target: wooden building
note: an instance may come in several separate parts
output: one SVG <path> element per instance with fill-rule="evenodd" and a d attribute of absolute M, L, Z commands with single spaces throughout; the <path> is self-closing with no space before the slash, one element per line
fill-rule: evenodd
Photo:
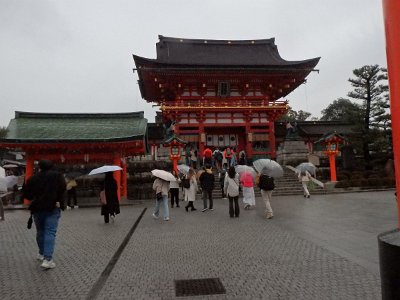
<path fill-rule="evenodd" d="M 100 113 L 93 114 L 85 113 L 45 113 L 15 112 L 15 118 L 10 121 L 6 138 L 0 140 L 0 148 L 11 150 L 17 150 L 25 152 L 26 166 L 26 179 L 32 175 L 34 170 L 34 162 L 43 159 L 48 159 L 57 164 L 71 165 L 76 164 L 111 164 L 121 166 L 124 171 L 115 173 L 121 196 L 127 196 L 127 181 L 126 158 L 137 155 L 142 155 L 146 153 L 146 143 L 147 121 L 144 117 L 143 112 L 117 113 L 104 114 Z"/>
<path fill-rule="evenodd" d="M 258 156 L 276 157 L 276 144 L 274 122 L 288 111 L 288 101 L 283 99 L 301 84 L 318 63 L 319 58 L 297 61 L 287 61 L 281 58 L 273 38 L 260 40 L 214 40 L 184 39 L 159 36 L 159 41 L 156 46 L 158 58 L 150 59 L 133 55 L 139 78 L 139 85 L 142 97 L 147 101 L 159 105 L 164 124 L 182 139 L 193 144 L 202 153 L 205 147 L 216 148 L 233 147 L 239 150 L 244 149 L 249 157 Z"/>

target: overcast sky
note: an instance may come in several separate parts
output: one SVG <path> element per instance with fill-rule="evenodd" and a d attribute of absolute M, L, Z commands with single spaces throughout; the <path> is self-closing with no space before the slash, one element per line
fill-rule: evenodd
<path fill-rule="evenodd" d="M 317 66 L 320 72 L 310 74 L 306 83 L 286 97 L 293 109 L 307 111 L 320 118 L 321 111 L 335 99 L 346 96 L 351 87 L 347 80 L 352 76 L 352 70 L 365 65 L 378 64 L 386 67 L 385 44 L 381 0 L 194 0 L 64 0 L 0 0 L 0 126 L 7 126 L 15 111 L 44 112 L 120 112 L 143 111 L 150 122 L 154 122 L 155 110 L 141 98 L 137 82 L 138 76 L 131 71 L 135 66 L 131 54 L 152 58 L 156 58 L 155 47 L 159 35 L 174 37 L 212 39 L 262 39 L 274 37 L 281 56 L 287 60 L 302 60 L 320 56 L 321 60 Z"/>

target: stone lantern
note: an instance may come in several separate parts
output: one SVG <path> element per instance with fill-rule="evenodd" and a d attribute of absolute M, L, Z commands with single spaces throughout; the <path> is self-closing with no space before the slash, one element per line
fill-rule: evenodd
<path fill-rule="evenodd" d="M 177 167 L 179 159 L 180 161 L 182 149 L 187 143 L 187 142 L 181 139 L 174 134 L 170 137 L 163 141 L 162 143 L 164 147 L 169 147 L 170 149 L 170 159 L 172 160 L 173 164 L 173 170 L 177 171 L 178 173 Z"/>

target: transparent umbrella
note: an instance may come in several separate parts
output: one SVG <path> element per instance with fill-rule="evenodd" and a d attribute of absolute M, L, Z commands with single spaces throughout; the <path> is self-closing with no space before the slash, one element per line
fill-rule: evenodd
<path fill-rule="evenodd" d="M 243 174 L 249 174 L 255 178 L 256 176 L 256 172 L 253 167 L 252 167 L 245 165 L 237 165 L 235 168 L 236 172 L 239 173 L 240 176 L 243 176 Z"/>
<path fill-rule="evenodd" d="M 185 175 L 189 172 L 190 167 L 186 165 L 182 164 L 181 164 L 177 166 L 178 171 L 182 174 Z"/>
<path fill-rule="evenodd" d="M 113 165 L 106 165 L 92 170 L 88 175 L 102 174 L 103 173 L 112 172 L 121 170 L 123 169 L 119 166 Z"/>
<path fill-rule="evenodd" d="M 283 170 L 282 166 L 275 161 L 270 159 L 259 159 L 253 162 L 253 164 L 254 168 L 258 171 L 256 172 L 262 173 L 275 178 L 282 177 L 283 175 Z"/>
<path fill-rule="evenodd" d="M 175 176 L 171 173 L 164 170 L 156 169 L 155 169 L 151 171 L 151 172 L 153 176 L 157 177 L 166 181 L 176 181 L 176 180 Z"/>
<path fill-rule="evenodd" d="M 315 177 L 316 173 L 316 166 L 309 162 L 306 162 L 299 164 L 296 168 L 298 172 L 298 173 L 307 171 L 312 175 Z"/>

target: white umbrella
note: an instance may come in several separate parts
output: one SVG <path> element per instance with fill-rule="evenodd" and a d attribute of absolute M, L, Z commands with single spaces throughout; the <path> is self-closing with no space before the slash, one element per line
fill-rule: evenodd
<path fill-rule="evenodd" d="M 171 173 L 164 170 L 155 169 L 151 171 L 151 172 L 153 176 L 157 177 L 166 181 L 176 181 L 176 180 L 175 176 Z"/>
<path fill-rule="evenodd" d="M 92 170 L 88 175 L 92 175 L 105 173 L 110 172 L 122 170 L 123 169 L 119 166 L 113 165 L 106 165 Z"/>
<path fill-rule="evenodd" d="M 18 165 L 12 164 L 7 164 L 3 165 L 3 168 L 18 168 Z"/>
<path fill-rule="evenodd" d="M 240 174 L 241 175 L 245 173 L 248 173 L 252 175 L 254 179 L 256 176 L 256 172 L 252 167 L 245 165 L 237 165 L 235 168 L 236 172 Z"/>
<path fill-rule="evenodd" d="M 316 173 L 316 166 L 309 162 L 305 162 L 300 164 L 296 167 L 298 173 L 307 171 L 312 175 L 315 177 Z"/>
<path fill-rule="evenodd" d="M 266 174 L 267 175 L 275 178 L 282 177 L 284 172 L 282 166 L 275 161 L 270 159 L 259 159 L 255 161 L 254 160 L 253 165 L 257 171 L 257 172 Z"/>
<path fill-rule="evenodd" d="M 9 175 L 11 176 L 6 176 L 5 179 L 6 184 L 7 188 L 8 189 L 12 189 L 17 183 L 18 185 L 18 177 L 14 175 Z"/>
<path fill-rule="evenodd" d="M 189 172 L 190 167 L 186 165 L 182 164 L 180 165 L 178 165 L 177 168 L 179 172 L 185 175 Z"/>
<path fill-rule="evenodd" d="M 4 178 L 5 176 L 5 169 L 1 167 L 0 168 L 0 178 Z"/>

